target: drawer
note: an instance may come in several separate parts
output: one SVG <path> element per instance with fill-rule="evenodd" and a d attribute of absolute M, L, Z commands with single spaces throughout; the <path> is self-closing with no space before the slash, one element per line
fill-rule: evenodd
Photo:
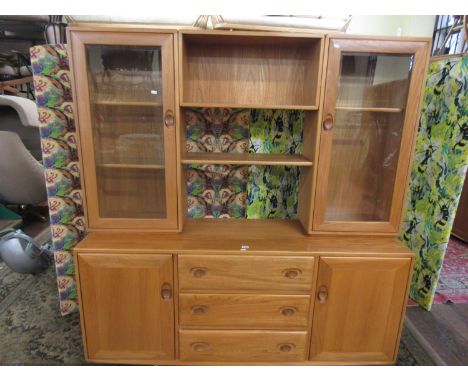
<path fill-rule="evenodd" d="M 243 291 L 247 290 L 256 291 L 277 291 L 310 293 L 312 288 L 314 257 L 258 256 L 228 256 L 178 255 L 179 291 L 191 291 L 220 290 Z"/>
<path fill-rule="evenodd" d="M 285 331 L 279 332 L 253 331 L 222 331 L 214 330 L 206 331 L 182 330 L 179 333 L 180 349 L 180 359 L 187 361 L 292 361 L 300 361 L 306 359 L 306 346 L 307 332 L 289 332 Z"/>
<path fill-rule="evenodd" d="M 179 320 L 181 327 L 214 328 L 224 328 L 235 329 L 239 328 L 258 329 L 306 329 L 308 325 L 308 320 L 310 301 L 310 295 L 275 295 L 221 294 L 179 294 Z"/>

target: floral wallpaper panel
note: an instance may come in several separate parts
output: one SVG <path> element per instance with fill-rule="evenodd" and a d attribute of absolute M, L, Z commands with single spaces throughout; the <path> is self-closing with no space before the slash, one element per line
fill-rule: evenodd
<path fill-rule="evenodd" d="M 250 166 L 249 177 L 247 191 L 247 218 L 254 219 L 267 219 L 271 218 L 282 219 L 297 219 L 297 213 L 300 167 L 294 166 Z M 250 152 L 278 154 L 302 154 L 304 112 L 297 110 L 273 110 L 253 109 L 251 112 L 249 146 Z"/>
<path fill-rule="evenodd" d="M 61 313 L 65 315 L 77 311 L 77 295 L 74 277 L 74 269 L 71 251 L 76 244 L 85 236 L 85 224 L 84 220 L 76 135 L 73 113 L 72 96 L 68 58 L 65 45 L 44 45 L 32 47 L 30 51 L 36 99 L 39 116 L 41 141 L 50 215 L 53 246 Z"/>

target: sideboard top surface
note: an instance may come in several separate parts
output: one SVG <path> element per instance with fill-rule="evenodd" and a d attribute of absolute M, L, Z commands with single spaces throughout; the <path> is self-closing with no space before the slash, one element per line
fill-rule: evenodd
<path fill-rule="evenodd" d="M 75 252 L 144 253 L 213 254 L 278 255 L 311 255 L 316 254 L 325 255 L 381 256 L 386 255 L 409 257 L 413 255 L 411 251 L 399 241 L 392 237 L 368 236 L 308 236 L 304 234 L 299 222 L 278 220 L 274 221 L 250 220 L 226 220 L 221 222 L 210 219 L 193 221 L 188 219 L 184 227 L 184 231 L 180 233 L 122 232 L 92 232 L 75 247 Z"/>

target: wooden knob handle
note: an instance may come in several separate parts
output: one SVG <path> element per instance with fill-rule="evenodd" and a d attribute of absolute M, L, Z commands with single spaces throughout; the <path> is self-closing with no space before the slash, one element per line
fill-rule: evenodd
<path fill-rule="evenodd" d="M 191 313 L 195 315 L 199 315 L 207 313 L 208 309 L 208 307 L 203 305 L 195 305 L 191 307 Z"/>
<path fill-rule="evenodd" d="M 321 285 L 323 286 L 320 286 L 317 295 L 318 299 L 320 303 L 324 303 L 327 301 L 328 295 L 328 290 L 326 286 L 325 285 Z"/>
<path fill-rule="evenodd" d="M 302 272 L 300 269 L 287 269 L 282 272 L 284 276 L 285 277 L 290 279 L 294 279 L 298 277 Z"/>
<path fill-rule="evenodd" d="M 333 128 L 334 120 L 332 115 L 331 114 L 327 114 L 323 121 L 322 125 L 324 130 L 327 131 L 331 130 Z"/>
<path fill-rule="evenodd" d="M 162 299 L 166 300 L 170 300 L 172 297 L 172 288 L 170 284 L 168 283 L 164 283 L 161 288 L 161 295 Z"/>
<path fill-rule="evenodd" d="M 294 315 L 297 311 L 297 308 L 293 307 L 282 307 L 281 306 L 280 311 L 283 316 L 290 316 Z"/>
<path fill-rule="evenodd" d="M 199 352 L 205 351 L 209 349 L 209 345 L 206 343 L 198 342 L 196 343 L 192 343 L 191 346 L 194 351 Z"/>
<path fill-rule="evenodd" d="M 290 351 L 294 350 L 295 346 L 293 343 L 281 343 L 283 344 L 279 344 L 278 347 L 281 352 L 292 352 Z"/>
<path fill-rule="evenodd" d="M 164 119 L 164 125 L 168 128 L 172 128 L 175 124 L 175 119 L 174 114 L 172 110 L 168 109 L 165 114 Z"/>
<path fill-rule="evenodd" d="M 191 273 L 193 277 L 200 278 L 205 276 L 208 270 L 207 268 L 203 268 L 197 267 L 198 268 L 193 268 L 191 269 Z"/>

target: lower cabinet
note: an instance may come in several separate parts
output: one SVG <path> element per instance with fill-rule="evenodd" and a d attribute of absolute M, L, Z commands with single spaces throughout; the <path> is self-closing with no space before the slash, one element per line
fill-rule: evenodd
<path fill-rule="evenodd" d="M 77 261 L 81 299 L 82 318 L 88 359 L 95 361 L 111 361 L 120 362 L 169 360 L 174 358 L 174 309 L 172 292 L 173 280 L 172 255 L 152 255 L 134 254 L 130 255 L 108 254 L 78 254 Z"/>
<path fill-rule="evenodd" d="M 372 363 L 391 364 L 395 359 L 406 300 L 409 274 L 412 261 L 411 257 L 302 256 L 281 256 L 198 255 L 177 255 L 178 270 L 173 270 L 173 255 L 143 254 L 78 253 L 76 259 L 80 292 L 83 334 L 88 360 L 96 362 L 140 363 L 152 364 L 240 362 L 305 363 Z"/>
<path fill-rule="evenodd" d="M 315 307 L 314 309 L 310 360 L 328 362 L 392 362 L 396 355 L 398 338 L 407 296 L 407 287 L 411 262 L 411 258 L 379 258 L 321 257 L 319 264 Z"/>

